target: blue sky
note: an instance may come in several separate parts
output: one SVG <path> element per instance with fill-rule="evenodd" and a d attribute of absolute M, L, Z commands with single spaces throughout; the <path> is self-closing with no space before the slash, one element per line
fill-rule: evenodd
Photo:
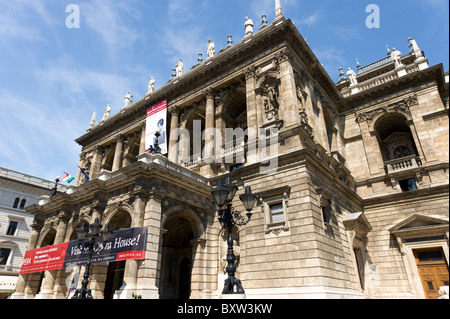
<path fill-rule="evenodd" d="M 151 75 L 156 79 L 156 89 L 163 86 L 170 78 L 172 70 L 179 59 L 183 60 L 186 72 L 197 60 L 198 53 L 206 54 L 207 40 L 212 39 L 215 43 L 217 52 L 227 44 L 227 36 L 231 33 L 235 44 L 243 39 L 245 16 L 253 18 L 256 32 L 259 28 L 262 14 L 266 14 L 270 24 L 274 18 L 274 0 L 92 0 L 0 0 L 0 166 L 51 180 L 65 171 L 75 176 L 81 147 L 73 141 L 85 133 L 94 110 L 99 121 L 107 104 L 111 104 L 113 116 L 122 107 L 125 94 L 130 91 L 136 101 L 145 96 Z M 449 0 L 351 0 L 339 1 L 281 0 L 284 16 L 293 21 L 333 80 L 338 81 L 338 67 L 356 69 L 356 57 L 363 66 L 386 56 L 386 44 L 406 54 L 408 50 L 407 37 L 414 37 L 432 65 L 443 63 L 445 72 L 449 69 Z M 80 28 L 66 28 L 66 6 L 75 3 L 80 9 Z M 366 28 L 366 6 L 375 3 L 380 9 L 380 28 Z"/>

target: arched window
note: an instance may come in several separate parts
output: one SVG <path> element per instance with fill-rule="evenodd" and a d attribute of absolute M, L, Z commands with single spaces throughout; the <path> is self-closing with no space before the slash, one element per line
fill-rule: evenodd
<path fill-rule="evenodd" d="M 18 196 L 15 200 L 13 207 L 13 208 L 17 209 L 20 201 L 20 199 Z"/>
<path fill-rule="evenodd" d="M 21 204 L 20 202 L 20 207 L 19 207 L 22 211 L 25 207 L 26 203 L 26 199 L 22 199 Z"/>
<path fill-rule="evenodd" d="M 390 161 L 412 156 L 417 156 L 418 152 L 410 129 L 406 119 L 403 115 L 396 113 L 388 113 L 376 122 L 375 129 L 384 161 Z"/>

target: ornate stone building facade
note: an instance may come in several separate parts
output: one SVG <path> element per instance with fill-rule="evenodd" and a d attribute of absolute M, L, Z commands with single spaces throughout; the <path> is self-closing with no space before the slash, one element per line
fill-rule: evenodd
<path fill-rule="evenodd" d="M 131 298 L 133 294 L 148 298 L 220 298 L 224 277 L 222 258 L 225 254 L 225 239 L 212 204 L 211 190 L 218 178 L 230 177 L 239 185 L 251 186 L 259 199 L 252 221 L 235 233 L 238 255 L 238 274 L 249 298 L 435 298 L 432 288 L 448 284 L 448 198 L 449 174 L 448 85 L 442 64 L 430 67 L 422 51 L 413 48 L 398 61 L 389 57 L 358 69 L 358 74 L 348 80 L 341 69 L 341 79 L 337 84 L 332 81 L 292 22 L 278 12 L 276 20 L 223 51 L 198 64 L 189 72 L 173 78 L 164 86 L 89 129 L 87 133 L 76 140 L 82 147 L 80 166 L 90 175 L 90 181 L 73 187 L 43 203 L 27 208 L 36 217 L 28 249 L 75 240 L 75 230 L 84 222 L 93 222 L 95 218 L 117 230 L 136 226 L 148 228 L 146 260 L 97 265 L 92 268 L 90 287 L 95 298 Z M 63 298 L 68 295 L 67 272 L 61 270 L 20 276 L 14 298 Z M 164 99 L 168 99 L 170 140 L 167 156 L 145 154 L 145 109 Z M 195 136 L 195 124 L 201 123 L 201 130 L 215 129 L 215 136 L 203 135 L 202 147 L 212 141 L 214 152 L 197 152 L 187 137 Z M 225 139 L 227 128 L 257 133 L 246 135 L 244 139 Z M 237 200 L 234 207 L 243 210 L 242 204 Z"/>

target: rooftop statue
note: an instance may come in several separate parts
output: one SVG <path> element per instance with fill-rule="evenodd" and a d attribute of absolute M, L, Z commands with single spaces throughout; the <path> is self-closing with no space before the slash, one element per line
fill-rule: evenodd
<path fill-rule="evenodd" d="M 356 74 L 349 66 L 347 73 L 348 79 L 349 77 L 350 83 L 351 85 L 355 85 L 358 84 L 356 76 Z"/>
<path fill-rule="evenodd" d="M 128 107 L 132 104 L 132 100 L 133 96 L 129 93 L 131 92 L 127 92 L 127 95 L 125 96 L 124 103 L 124 108 Z"/>
<path fill-rule="evenodd" d="M 183 75 L 184 64 L 183 63 L 181 59 L 179 59 L 178 64 L 176 66 L 176 76 L 179 77 Z"/>
<path fill-rule="evenodd" d="M 246 19 L 245 26 L 245 36 L 249 36 L 253 34 L 253 27 L 254 25 L 252 19 L 250 19 L 247 17 L 244 18 Z"/>
<path fill-rule="evenodd" d="M 107 119 L 110 117 L 111 108 L 109 104 L 108 104 L 106 108 L 105 107 L 104 115 L 102 121 L 106 120 Z"/>
<path fill-rule="evenodd" d="M 148 89 L 148 93 L 153 93 L 155 89 L 155 80 L 153 76 L 152 76 L 150 81 L 149 82 Z"/>
<path fill-rule="evenodd" d="M 392 60 L 394 61 L 395 65 L 396 68 L 401 66 L 403 65 L 400 59 L 401 59 L 401 52 L 393 48 L 393 50 L 391 54 Z"/>
<path fill-rule="evenodd" d="M 90 128 L 90 129 L 94 127 L 96 123 L 96 112 L 94 112 L 92 117 L 91 120 L 89 128 Z"/>
<path fill-rule="evenodd" d="M 215 45 L 213 41 L 212 40 L 208 40 L 207 50 L 208 58 L 210 58 L 214 57 L 215 53 Z"/>

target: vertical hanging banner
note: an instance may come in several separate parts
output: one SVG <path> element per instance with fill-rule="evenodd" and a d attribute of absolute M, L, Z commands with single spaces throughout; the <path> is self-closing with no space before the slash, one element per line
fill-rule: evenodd
<path fill-rule="evenodd" d="M 158 143 L 160 148 L 163 155 L 167 154 L 167 135 L 166 131 L 167 123 L 167 100 L 163 100 L 147 109 L 146 132 L 146 137 L 145 141 L 146 151 L 148 151 L 150 147 L 154 145 L 156 137 L 155 135 L 156 131 L 159 131 L 160 135 L 158 139 Z"/>

